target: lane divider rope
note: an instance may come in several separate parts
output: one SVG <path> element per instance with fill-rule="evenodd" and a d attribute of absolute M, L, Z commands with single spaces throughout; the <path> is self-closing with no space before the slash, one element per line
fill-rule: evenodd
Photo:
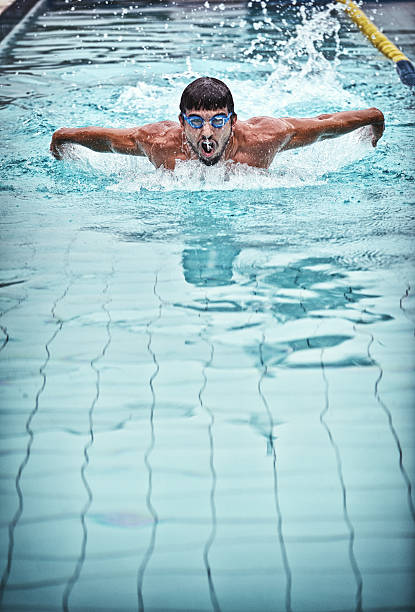
<path fill-rule="evenodd" d="M 415 87 L 415 69 L 409 58 L 405 55 L 382 33 L 378 29 L 360 8 L 351 0 L 337 0 L 337 2 L 345 6 L 345 11 L 371 43 L 374 46 L 384 55 L 395 63 L 398 74 L 402 82 L 409 87 Z"/>

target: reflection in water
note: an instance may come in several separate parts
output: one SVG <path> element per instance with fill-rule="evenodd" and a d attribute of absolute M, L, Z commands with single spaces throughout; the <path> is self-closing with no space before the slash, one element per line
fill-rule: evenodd
<path fill-rule="evenodd" d="M 182 258 L 184 279 L 195 287 L 222 288 L 220 293 L 212 293 L 209 298 L 209 311 L 219 313 L 254 313 L 266 316 L 269 312 L 278 323 L 284 323 L 305 318 L 323 319 L 329 317 L 366 325 L 379 321 L 391 321 L 393 316 L 358 307 L 361 300 L 379 298 L 377 294 L 366 292 L 361 285 L 350 286 L 346 265 L 340 258 L 319 256 L 300 258 L 284 265 L 271 265 L 267 262 L 247 261 L 243 245 L 235 243 L 229 236 L 223 235 L 189 241 L 183 251 Z M 335 347 L 352 339 L 353 335 L 343 333 L 294 338 L 283 342 L 263 343 L 263 357 L 267 363 L 274 365 L 284 360 L 288 354 L 306 349 Z M 338 362 L 339 366 L 353 365 L 370 366 L 373 362 L 365 355 L 359 356 L 353 355 Z M 196 294 L 190 303 L 179 302 L 174 305 L 192 310 L 206 310 L 205 299 Z M 226 291 L 233 283 L 237 272 L 239 286 L 244 288 L 244 292 L 239 292 L 237 300 L 233 290 Z M 253 355 L 257 354 L 256 345 L 249 345 L 245 349 Z M 243 262 L 237 261 L 239 254 L 244 254 Z M 269 256 L 275 258 L 279 253 L 274 251 Z M 325 366 L 330 367 L 336 364 L 330 363 Z M 223 222 L 219 225 L 223 231 Z"/>
<path fill-rule="evenodd" d="M 231 242 L 220 239 L 206 239 L 189 245 L 183 250 L 182 261 L 184 276 L 186 281 L 196 286 L 221 286 L 233 284 L 233 265 L 234 261 L 240 252 L 240 248 L 236 246 Z"/>

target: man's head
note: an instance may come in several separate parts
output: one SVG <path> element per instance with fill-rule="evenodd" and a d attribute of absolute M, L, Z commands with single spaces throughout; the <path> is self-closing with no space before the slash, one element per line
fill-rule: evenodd
<path fill-rule="evenodd" d="M 228 87 L 220 80 L 209 77 L 201 77 L 189 84 L 182 93 L 179 120 L 183 128 L 187 143 L 205 165 L 213 165 L 219 161 L 225 150 L 231 135 L 233 127 L 236 121 L 236 117 L 232 95 Z"/>

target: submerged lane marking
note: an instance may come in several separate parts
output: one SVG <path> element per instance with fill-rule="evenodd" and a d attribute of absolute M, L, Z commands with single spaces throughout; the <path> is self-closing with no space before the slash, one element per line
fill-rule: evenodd
<path fill-rule="evenodd" d="M 273 461 L 274 498 L 277 517 L 278 540 L 280 545 L 286 581 L 285 604 L 286 612 L 292 612 L 291 602 L 292 592 L 292 575 L 287 552 L 283 531 L 282 523 L 283 523 L 281 510 L 279 502 L 277 463 L 277 458 L 273 435 L 274 423 L 273 417 L 268 403 L 262 390 L 262 380 L 267 376 L 268 368 L 263 357 L 263 348 L 265 341 L 265 336 L 263 333 L 262 339 L 259 345 L 259 353 L 260 363 L 262 367 L 262 372 L 257 386 L 259 394 L 265 407 L 269 423 L 269 433 L 267 441 L 268 448 L 271 450 Z"/>
<path fill-rule="evenodd" d="M 371 347 L 374 342 L 374 336 L 370 333 L 358 330 L 354 327 L 358 333 L 368 335 L 370 339 L 367 348 L 367 354 L 372 363 L 379 371 L 379 375 L 375 383 L 374 390 L 374 396 L 377 402 L 382 409 L 386 416 L 390 432 L 394 440 L 398 453 L 398 458 L 399 468 L 407 489 L 407 497 L 408 505 L 413 521 L 415 521 L 415 510 L 412 495 L 412 483 L 404 466 L 402 446 L 397 432 L 394 426 L 392 414 L 387 406 L 381 398 L 379 391 L 379 385 L 383 377 L 384 372 L 380 364 L 371 354 Z"/>
<path fill-rule="evenodd" d="M 152 518 L 152 529 L 149 543 L 140 566 L 137 573 L 137 595 L 139 612 L 145 612 L 143 593 L 144 575 L 148 564 L 154 551 L 159 518 L 156 510 L 152 503 L 153 481 L 153 470 L 150 462 L 150 458 L 155 446 L 155 437 L 154 418 L 156 403 L 156 396 L 154 388 L 154 382 L 159 372 L 160 368 L 156 355 L 152 349 L 152 335 L 151 328 L 154 323 L 161 319 L 163 302 L 157 291 L 158 273 L 156 273 L 153 289 L 153 294 L 159 299 L 158 313 L 156 317 L 147 323 L 146 329 L 148 337 L 147 349 L 153 361 L 155 368 L 150 378 L 149 383 L 152 398 L 149 421 L 151 434 L 150 443 L 145 453 L 144 460 L 148 473 L 148 486 L 146 498 L 146 502 L 148 510 Z"/>
<path fill-rule="evenodd" d="M 199 402 L 201 409 L 205 411 L 209 418 L 208 432 L 209 448 L 209 461 L 211 476 L 210 505 L 211 511 L 211 531 L 204 547 L 203 557 L 206 570 L 209 588 L 209 592 L 212 605 L 214 612 L 220 612 L 221 610 L 216 593 L 213 580 L 209 559 L 209 553 L 216 536 L 216 524 L 217 526 L 215 495 L 216 491 L 217 474 L 214 464 L 214 448 L 213 429 L 215 421 L 214 415 L 211 409 L 204 402 L 202 398 L 207 385 L 207 380 L 206 371 L 212 364 L 214 353 L 214 346 L 209 340 L 204 339 L 210 348 L 210 356 L 203 366 L 202 370 L 203 382 L 198 395 Z M 206 310 L 208 310 L 208 299 L 206 296 Z M 202 337 L 202 333 L 199 335 Z"/>
<path fill-rule="evenodd" d="M 363 580 L 354 552 L 355 531 L 349 516 L 347 504 L 347 496 L 346 487 L 344 479 L 342 463 L 339 448 L 335 440 L 332 432 L 325 419 L 329 409 L 329 395 L 328 380 L 326 375 L 323 357 L 324 353 L 324 348 L 322 348 L 320 356 L 320 362 L 325 391 L 325 404 L 323 409 L 320 414 L 320 422 L 326 431 L 331 445 L 335 455 L 337 471 L 342 493 L 343 514 L 345 522 L 349 532 L 349 557 L 356 584 L 355 605 L 355 612 L 362 612 L 362 602 Z"/>
<path fill-rule="evenodd" d="M 84 448 L 84 461 L 81 468 L 81 478 L 87 493 L 87 501 L 81 513 L 80 517 L 82 528 L 82 536 L 81 551 L 74 570 L 67 583 L 62 596 L 62 605 L 64 612 L 69 612 L 69 599 L 74 586 L 80 575 L 86 556 L 86 551 L 88 535 L 86 520 L 86 516 L 93 500 L 93 494 L 86 477 L 86 473 L 89 463 L 89 452 L 94 442 L 94 422 L 93 420 L 94 410 L 100 396 L 100 387 L 101 377 L 100 370 L 95 365 L 104 358 L 112 340 L 110 327 L 111 325 L 111 315 L 106 306 L 110 303 L 111 298 L 109 298 L 101 304 L 101 307 L 107 315 L 106 331 L 107 339 L 101 351 L 96 357 L 91 360 L 90 364 L 96 375 L 96 392 L 88 413 L 89 435 L 89 439 Z M 108 294 L 109 284 L 108 279 L 102 293 L 104 296 Z M 115 273 L 113 269 L 109 277 Z"/>
<path fill-rule="evenodd" d="M 61 296 L 56 299 L 53 304 L 51 310 L 52 317 L 58 325 L 45 345 L 46 357 L 38 372 L 43 380 L 36 394 L 35 401 L 35 405 L 26 422 L 25 428 L 26 432 L 29 437 L 25 456 L 19 467 L 16 478 L 15 483 L 16 492 L 18 497 L 18 507 L 8 529 L 9 538 L 6 568 L 3 573 L 0 585 L 0 607 L 6 589 L 13 563 L 14 545 L 14 533 L 24 510 L 23 492 L 20 484 L 23 473 L 30 459 L 32 446 L 34 441 L 34 432 L 32 428 L 32 422 L 39 410 L 40 398 L 45 389 L 47 380 L 46 371 L 50 358 L 50 347 L 56 337 L 62 329 L 64 321 L 56 317 L 56 310 L 58 303 L 64 300 L 70 288 L 73 283 L 73 279 L 71 279 Z"/>

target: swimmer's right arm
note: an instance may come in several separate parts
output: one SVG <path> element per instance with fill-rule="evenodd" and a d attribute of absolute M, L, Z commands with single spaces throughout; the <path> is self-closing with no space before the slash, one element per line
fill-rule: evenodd
<path fill-rule="evenodd" d="M 114 129 L 115 128 L 84 127 L 86 128 L 61 128 L 54 132 L 50 146 L 51 154 L 57 159 L 62 159 L 62 145 L 69 144 L 79 144 L 97 152 L 107 153 L 109 152 L 140 156 L 146 155 L 141 145 L 140 128 Z"/>

